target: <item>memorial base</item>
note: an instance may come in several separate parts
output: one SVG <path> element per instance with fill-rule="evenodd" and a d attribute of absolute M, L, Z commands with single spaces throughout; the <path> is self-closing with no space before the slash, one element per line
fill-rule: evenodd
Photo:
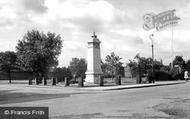
<path fill-rule="evenodd" d="M 85 82 L 93 84 L 98 84 L 100 79 L 100 77 L 102 73 L 96 73 L 98 74 L 90 73 L 86 73 L 86 77 Z"/>

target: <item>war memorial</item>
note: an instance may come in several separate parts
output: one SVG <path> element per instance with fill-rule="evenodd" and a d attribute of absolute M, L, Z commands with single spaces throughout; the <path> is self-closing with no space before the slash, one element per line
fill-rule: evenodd
<path fill-rule="evenodd" d="M 87 59 L 88 63 L 87 68 L 86 77 L 85 81 L 91 83 L 99 82 L 97 81 L 100 80 L 100 76 L 102 75 L 101 63 L 100 48 L 100 43 L 101 43 L 99 39 L 98 39 L 96 34 L 95 33 L 94 31 L 92 38 L 92 41 L 89 41 L 88 44 L 88 57 Z"/>

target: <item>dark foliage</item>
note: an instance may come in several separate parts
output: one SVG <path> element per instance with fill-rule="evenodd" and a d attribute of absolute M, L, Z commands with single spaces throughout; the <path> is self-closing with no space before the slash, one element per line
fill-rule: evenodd
<path fill-rule="evenodd" d="M 72 58 L 71 62 L 70 63 L 69 68 L 72 74 L 75 79 L 79 77 L 84 77 L 85 75 L 85 73 L 87 69 L 87 64 L 85 59 L 83 58 Z"/>
<path fill-rule="evenodd" d="M 118 75 L 122 75 L 122 62 L 120 61 L 122 58 L 118 56 L 117 57 L 113 51 L 111 54 L 106 56 L 105 62 L 103 66 L 102 65 L 104 75 L 110 76 L 111 74 L 112 78 L 112 82 L 113 80 L 113 78 Z"/>
<path fill-rule="evenodd" d="M 65 78 L 68 78 L 70 81 L 72 78 L 72 74 L 70 69 L 66 67 L 57 67 L 59 68 L 55 68 L 53 72 L 54 77 L 57 77 L 57 81 L 60 82 L 65 80 Z"/>
<path fill-rule="evenodd" d="M 58 56 L 61 52 L 62 45 L 62 41 L 60 35 L 56 35 L 55 33 L 51 33 L 49 32 L 46 34 L 37 30 L 30 30 L 32 31 L 28 31 L 24 36 L 22 40 L 19 40 L 18 45 L 17 43 L 16 49 L 18 56 L 18 63 L 20 67 L 23 71 L 29 71 L 33 72 L 34 76 L 42 76 L 42 77 L 48 73 L 51 68 L 57 66 L 58 62 Z"/>
<path fill-rule="evenodd" d="M 17 56 L 15 52 L 9 51 L 5 51 L 7 52 L 0 52 L 0 70 L 7 73 L 8 74 L 9 82 L 10 84 L 11 82 L 11 72 L 17 69 L 16 60 L 17 62 Z"/>
<path fill-rule="evenodd" d="M 169 72 L 160 71 L 156 71 L 155 74 L 155 80 L 158 81 L 169 81 L 176 80 L 176 78 L 172 77 L 173 76 L 168 73 Z"/>

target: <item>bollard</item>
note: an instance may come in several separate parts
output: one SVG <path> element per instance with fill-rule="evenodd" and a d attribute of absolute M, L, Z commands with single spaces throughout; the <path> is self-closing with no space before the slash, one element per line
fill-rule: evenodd
<path fill-rule="evenodd" d="M 121 85 L 121 76 L 117 76 L 115 80 L 116 85 Z"/>
<path fill-rule="evenodd" d="M 65 77 L 65 87 L 68 86 L 69 86 L 69 78 L 67 77 Z"/>
<path fill-rule="evenodd" d="M 119 85 L 121 85 L 121 76 L 117 77 L 119 78 Z"/>
<path fill-rule="evenodd" d="M 141 82 L 141 76 L 139 75 L 137 75 L 136 80 L 136 84 L 140 84 Z"/>
<path fill-rule="evenodd" d="M 52 85 L 56 85 L 56 78 L 54 77 L 52 77 Z"/>
<path fill-rule="evenodd" d="M 83 83 L 83 77 L 81 77 L 80 79 L 79 77 L 78 83 L 78 87 L 83 87 L 84 86 Z"/>
<path fill-rule="evenodd" d="M 38 80 L 38 84 L 41 84 L 43 80 L 43 77 L 39 77 Z"/>
<path fill-rule="evenodd" d="M 32 79 L 30 77 L 28 84 L 31 85 L 32 85 Z"/>
<path fill-rule="evenodd" d="M 152 83 L 155 83 L 155 79 L 156 81 L 155 77 L 156 79 L 154 71 L 152 75 L 154 76 L 152 76 L 153 78 Z"/>
<path fill-rule="evenodd" d="M 42 77 L 43 85 L 47 85 L 47 81 L 45 77 Z"/>
<path fill-rule="evenodd" d="M 142 76 L 140 76 L 139 79 L 139 84 L 143 83 L 142 82 Z"/>
<path fill-rule="evenodd" d="M 39 80 L 38 77 L 35 77 L 35 84 L 38 85 L 39 84 Z"/>
<path fill-rule="evenodd" d="M 155 83 L 155 80 L 152 74 L 151 73 L 148 77 L 148 82 L 151 83 Z"/>
<path fill-rule="evenodd" d="M 100 86 L 104 86 L 104 80 L 103 76 L 102 77 L 101 75 L 99 80 L 100 80 L 99 84 Z"/>

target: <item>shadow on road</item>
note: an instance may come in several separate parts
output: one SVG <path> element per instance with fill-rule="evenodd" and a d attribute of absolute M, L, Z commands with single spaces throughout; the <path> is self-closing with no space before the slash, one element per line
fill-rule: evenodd
<path fill-rule="evenodd" d="M 28 102 L 41 100 L 45 100 L 57 98 L 66 98 L 72 96 L 70 95 L 82 94 L 80 93 L 61 94 L 47 94 L 31 93 L 25 93 L 11 92 L 14 90 L 6 90 L 4 91 L 0 91 L 0 104 L 4 104 L 19 103 Z"/>

